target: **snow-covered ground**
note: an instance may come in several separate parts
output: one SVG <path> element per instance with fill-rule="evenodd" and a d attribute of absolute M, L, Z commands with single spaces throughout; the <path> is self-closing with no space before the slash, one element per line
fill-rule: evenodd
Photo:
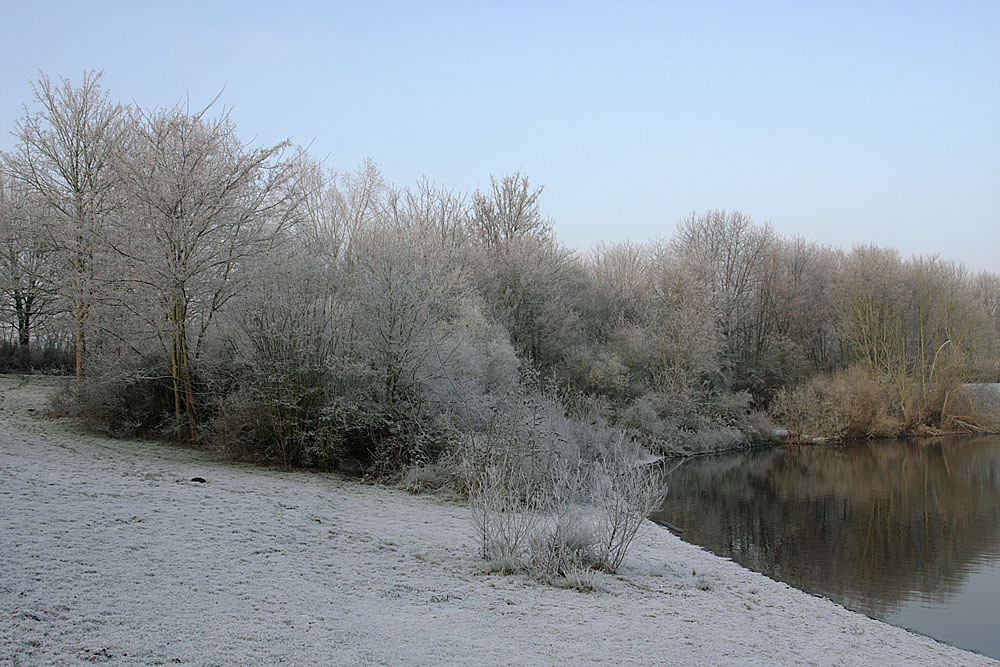
<path fill-rule="evenodd" d="M 69 423 L 39 417 L 54 380 L 0 377 L 0 664 L 69 664 L 106 661 L 123 664 L 580 664 L 999 664 L 862 616 L 722 560 L 650 524 L 619 576 L 603 576 L 599 593 L 583 593 L 543 586 L 524 577 L 482 573 L 467 508 L 433 498 L 347 481 L 335 475 L 280 471 L 216 461 L 208 455 L 159 443 L 110 440 L 80 433 Z"/>

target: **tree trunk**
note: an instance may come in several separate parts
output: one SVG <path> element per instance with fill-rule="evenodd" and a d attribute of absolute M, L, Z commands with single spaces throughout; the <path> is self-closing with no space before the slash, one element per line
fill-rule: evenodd
<path fill-rule="evenodd" d="M 196 424 L 197 418 L 192 378 L 191 379 L 190 358 L 186 334 L 186 305 L 181 298 L 176 298 L 170 309 L 171 333 L 171 371 L 174 399 L 175 425 L 176 438 L 180 440 L 181 421 L 186 418 L 189 438 L 193 445 L 196 441 Z"/>
<path fill-rule="evenodd" d="M 32 298 L 26 298 L 21 295 L 20 291 L 15 291 L 14 296 L 18 333 L 18 364 L 22 370 L 31 370 L 30 347 L 31 310 L 32 302 Z"/>
<path fill-rule="evenodd" d="M 30 347 L 31 335 L 30 331 L 31 325 L 31 315 L 29 311 L 25 311 L 23 315 L 18 317 L 18 351 L 19 361 L 24 370 L 31 370 L 31 362 Z"/>
<path fill-rule="evenodd" d="M 85 373 L 84 363 L 85 353 L 85 341 L 84 322 L 86 318 L 86 311 L 82 306 L 77 306 L 74 310 L 74 341 L 75 363 L 75 385 L 77 396 L 81 391 Z"/>

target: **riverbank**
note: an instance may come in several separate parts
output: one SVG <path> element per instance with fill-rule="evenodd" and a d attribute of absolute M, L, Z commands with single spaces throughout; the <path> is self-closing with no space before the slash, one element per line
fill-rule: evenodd
<path fill-rule="evenodd" d="M 71 424 L 39 417 L 56 380 L 0 376 L 0 656 L 14 664 L 71 664 L 90 660 L 118 664 L 222 664 L 290 662 L 296 664 L 765 664 L 992 664 L 996 662 L 878 622 L 749 571 L 687 543 L 650 523 L 618 576 L 601 576 L 599 592 L 585 593 L 542 586 L 524 577 L 482 573 L 467 507 L 393 489 L 358 484 L 335 475 L 271 470 L 219 461 L 203 453 L 150 442 L 109 440 L 80 432 Z"/>

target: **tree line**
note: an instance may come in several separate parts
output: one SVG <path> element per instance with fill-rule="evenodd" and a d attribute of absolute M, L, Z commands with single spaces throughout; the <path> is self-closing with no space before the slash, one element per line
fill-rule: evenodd
<path fill-rule="evenodd" d="M 479 458 L 531 450 L 594 459 L 625 441 L 664 454 L 729 448 L 772 433 L 771 418 L 800 437 L 865 436 L 996 427 L 963 384 L 999 381 L 1000 277 L 936 257 L 904 258 L 895 250 L 863 245 L 847 251 L 782 236 L 740 212 L 711 210 L 682 219 L 670 235 L 647 243 L 620 242 L 577 253 L 560 243 L 541 207 L 542 190 L 520 174 L 491 177 L 489 187 L 468 194 L 424 181 L 403 188 L 389 182 L 370 159 L 351 172 L 331 170 L 288 141 L 268 147 L 243 144 L 226 109 L 176 107 L 147 109 L 115 102 L 92 71 L 80 83 L 40 76 L 30 104 L 13 129 L 16 145 L 0 159 L 0 291 L 4 330 L 3 363 L 10 369 L 63 369 L 75 377 L 64 404 L 99 428 L 118 434 L 164 436 L 284 465 L 354 465 L 379 475 L 443 475 Z"/>

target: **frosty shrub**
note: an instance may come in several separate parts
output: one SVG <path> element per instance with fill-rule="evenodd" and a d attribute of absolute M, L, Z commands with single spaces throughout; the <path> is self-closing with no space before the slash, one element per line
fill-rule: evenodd
<path fill-rule="evenodd" d="M 250 427 L 260 435 L 259 425 L 267 425 L 260 458 L 274 460 L 285 466 L 301 464 L 307 450 L 330 459 L 336 452 L 323 452 L 321 444 L 337 440 L 336 423 L 326 408 L 335 389 L 332 373 L 334 356 L 342 352 L 346 344 L 335 323 L 343 318 L 346 306 L 329 287 L 329 278 L 319 265 L 292 265 L 288 268 L 275 264 L 262 270 L 260 287 L 239 300 L 230 321 L 228 340 L 233 359 L 236 390 L 229 395 L 227 419 L 221 425 L 239 430 Z M 248 420 L 242 427 L 235 417 L 241 414 Z"/>
<path fill-rule="evenodd" d="M 646 464 L 637 460 L 633 452 L 627 451 L 621 442 L 595 463 L 592 474 L 591 497 L 596 512 L 599 543 L 598 561 L 605 570 L 614 571 L 622 564 L 633 541 L 649 515 L 662 505 L 667 491 L 662 469 L 658 466 Z"/>
<path fill-rule="evenodd" d="M 811 382 L 823 396 L 824 403 L 831 408 L 834 414 L 839 414 L 842 420 L 843 435 L 847 437 L 890 437 L 901 434 L 905 425 L 904 415 L 893 406 L 894 401 L 889 390 L 861 366 L 857 365 L 835 372 L 830 378 L 818 377 Z"/>
<path fill-rule="evenodd" d="M 683 434 L 681 439 L 683 443 L 679 449 L 680 454 L 702 454 L 737 449 L 747 446 L 748 440 L 744 432 L 733 427 L 725 426 L 721 427 L 711 427 L 692 433 Z"/>
<path fill-rule="evenodd" d="M 546 583 L 558 583 L 563 582 L 585 570 L 594 568 L 598 563 L 596 552 L 598 546 L 594 523 L 581 506 L 574 504 L 563 504 L 549 510 L 546 516 L 541 520 L 528 543 L 527 571 L 535 578 Z"/>
<path fill-rule="evenodd" d="M 571 572 L 595 565 L 597 540 L 594 523 L 587 515 L 586 500 L 587 470 L 580 459 L 571 460 L 559 459 L 549 468 L 543 498 L 544 516 L 538 523 L 528 545 L 527 570 L 538 580 L 551 583 L 558 582 Z"/>
<path fill-rule="evenodd" d="M 771 413 L 779 424 L 789 430 L 792 438 L 806 440 L 817 438 L 870 437 L 890 437 L 901 433 L 904 425 L 897 410 L 893 410 L 891 394 L 861 366 L 854 366 L 827 376 L 819 376 L 796 388 L 779 390 L 771 406 Z"/>
<path fill-rule="evenodd" d="M 218 414 L 210 424 L 207 435 L 208 443 L 212 449 L 236 460 L 251 462 L 264 462 L 274 458 L 269 450 L 271 433 L 270 418 L 265 407 L 256 394 L 247 390 L 238 390 L 220 397 Z"/>
<path fill-rule="evenodd" d="M 73 351 L 71 347 L 59 341 L 46 341 L 40 344 L 36 342 L 32 343 L 30 350 L 25 346 L 17 345 L 5 340 L 0 340 L 0 372 L 9 373 L 37 372 L 57 374 L 69 374 L 73 369 Z"/>
<path fill-rule="evenodd" d="M 92 373 L 87 382 L 78 389 L 74 387 L 60 402 L 66 411 L 82 418 L 89 428 L 101 433 L 120 438 L 169 436 L 173 428 L 169 421 L 173 404 L 168 372 L 155 360 L 116 365 L 103 365 L 100 373 Z"/>
<path fill-rule="evenodd" d="M 744 429 L 744 433 L 750 443 L 755 444 L 763 444 L 774 443 L 778 440 L 777 427 L 771 417 L 765 411 L 753 411 L 746 417 L 746 425 Z"/>
<path fill-rule="evenodd" d="M 817 437 L 841 437 L 846 430 L 846 421 L 840 413 L 840 408 L 829 403 L 817 390 L 813 383 L 794 388 L 779 390 L 772 402 L 771 413 L 779 424 L 789 431 L 789 437 L 794 440 L 806 440 Z"/>
<path fill-rule="evenodd" d="M 568 386 L 591 395 L 605 396 L 615 399 L 623 397 L 627 394 L 629 381 L 628 370 L 614 352 L 597 351 L 581 346 L 576 346 L 567 351 L 561 365 L 562 373 Z"/>
<path fill-rule="evenodd" d="M 627 406 L 621 413 L 620 423 L 643 441 L 651 450 L 663 455 L 691 455 L 736 448 L 746 444 L 745 431 L 749 430 L 748 396 L 745 392 L 712 394 L 705 392 L 684 395 L 666 391 L 651 391 Z"/>
<path fill-rule="evenodd" d="M 489 561 L 495 569 L 508 572 L 520 569 L 524 554 L 540 520 L 540 514 L 545 500 L 543 491 L 516 463 L 504 455 L 474 467 L 467 483 L 470 504 L 480 546 L 482 559 Z"/>
<path fill-rule="evenodd" d="M 565 442 L 561 441 L 555 429 L 562 412 L 537 392 L 513 389 L 507 395 L 487 406 L 481 406 L 468 416 L 467 428 L 473 429 L 465 443 L 462 464 L 464 477 L 483 557 L 504 571 L 524 569 L 531 542 L 535 541 L 553 507 L 561 502 L 556 489 L 563 488 L 562 497 L 569 493 L 559 474 L 559 461 L 578 459 L 564 455 Z"/>
<path fill-rule="evenodd" d="M 460 474 L 460 466 L 446 456 L 434 462 L 413 466 L 404 473 L 400 483 L 403 488 L 412 493 L 439 493 L 446 496 L 457 497 L 465 485 Z"/>
<path fill-rule="evenodd" d="M 447 420 L 456 412 L 468 414 L 480 408 L 483 393 L 490 391 L 503 375 L 509 375 L 518 363 L 508 342 L 482 314 L 481 302 L 469 291 L 457 247 L 414 235 L 412 229 L 392 227 L 358 247 L 359 268 L 350 294 L 357 308 L 352 330 L 356 341 L 355 359 L 364 360 L 372 375 L 371 409 L 382 417 L 380 423 L 370 419 L 368 451 L 373 463 L 373 471 L 380 476 L 395 476 L 414 466 L 430 463 L 448 448 L 455 429 Z"/>
<path fill-rule="evenodd" d="M 644 459 L 649 456 L 619 433 L 616 440 L 605 439 L 601 450 L 594 452 L 594 443 L 571 448 L 555 439 L 535 443 L 536 449 L 518 451 L 511 441 L 491 443 L 493 448 L 465 460 L 468 490 L 482 556 L 503 571 L 524 570 L 543 582 L 568 584 L 571 580 L 582 581 L 580 573 L 586 569 L 617 570 L 646 519 L 661 504 L 666 491 L 661 472 Z"/>

